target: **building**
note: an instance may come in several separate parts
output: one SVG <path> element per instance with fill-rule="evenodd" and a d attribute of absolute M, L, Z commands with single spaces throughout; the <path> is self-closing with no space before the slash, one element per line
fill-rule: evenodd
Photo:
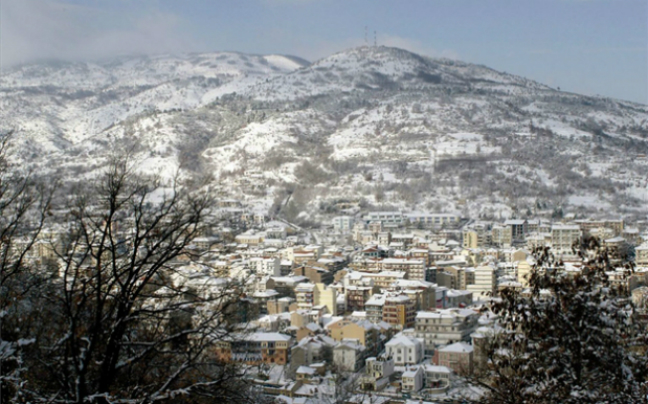
<path fill-rule="evenodd" d="M 292 344 L 292 337 L 279 333 L 272 332 L 268 333 L 262 332 L 258 332 L 247 335 L 243 335 L 239 338 L 235 337 L 230 340 L 221 340 L 216 343 L 216 354 L 219 359 L 226 362 L 241 362 L 249 364 L 257 364 L 264 363 L 269 365 L 274 364 L 283 365 L 288 364 L 290 348 Z"/>
<path fill-rule="evenodd" d="M 492 237 L 492 244 L 497 246 L 501 248 L 505 248 L 510 247 L 513 241 L 512 229 L 508 226 L 493 226 L 491 231 Z"/>
<path fill-rule="evenodd" d="M 424 377 L 424 388 L 435 389 L 444 387 L 448 387 L 450 384 L 450 378 L 452 373 L 451 369 L 445 366 L 442 366 L 427 364 L 423 365 Z"/>
<path fill-rule="evenodd" d="M 571 253 L 573 244 L 579 240 L 581 236 L 581 231 L 578 225 L 567 225 L 557 224 L 552 226 L 551 230 L 552 238 L 552 248 L 555 253 Z"/>
<path fill-rule="evenodd" d="M 383 309 L 386 297 L 386 295 L 382 294 L 374 294 L 365 304 L 365 308 L 366 316 L 367 320 L 373 323 L 378 323 L 382 321 L 383 317 Z"/>
<path fill-rule="evenodd" d="M 458 225 L 460 222 L 460 217 L 454 214 L 432 213 L 424 213 L 415 212 L 404 214 L 404 218 L 412 225 L 415 225 L 421 227 L 431 227 L 454 226 Z"/>
<path fill-rule="evenodd" d="M 376 222 L 380 222 L 382 226 L 393 227 L 399 226 L 403 223 L 404 219 L 403 214 L 398 211 L 385 211 L 381 212 L 370 212 L 365 218 L 366 223 Z"/>
<path fill-rule="evenodd" d="M 484 266 L 480 266 L 474 269 L 474 284 L 467 285 L 466 289 L 473 292 L 473 297 L 481 296 L 482 299 L 492 295 L 495 291 L 497 280 L 494 268 L 485 264 Z"/>
<path fill-rule="evenodd" d="M 341 232 L 351 232 L 354 226 L 355 222 L 354 218 L 351 216 L 338 216 L 333 219 L 333 226 L 334 230 Z"/>
<path fill-rule="evenodd" d="M 389 384 L 390 377 L 394 372 L 394 359 L 385 355 L 382 355 L 378 357 L 370 357 L 365 360 L 365 374 L 362 378 L 360 384 L 363 391 L 377 391 L 382 389 Z"/>
<path fill-rule="evenodd" d="M 296 302 L 300 310 L 310 310 L 316 305 L 315 300 L 315 285 L 311 283 L 299 283 L 295 288 L 295 292 Z"/>
<path fill-rule="evenodd" d="M 463 308 L 468 306 L 473 303 L 473 292 L 468 290 L 459 290 L 449 289 L 446 294 L 446 304 L 448 308 Z"/>
<path fill-rule="evenodd" d="M 417 392 L 423 388 L 424 384 L 424 372 L 422 366 L 416 366 L 412 367 L 409 367 L 403 372 L 401 380 L 401 388 L 404 393 L 408 393 Z"/>
<path fill-rule="evenodd" d="M 415 336 L 424 342 L 426 355 L 432 355 L 436 346 L 459 341 L 468 341 L 472 332 L 478 327 L 479 314 L 472 310 L 468 309 L 445 309 L 434 311 L 421 311 L 416 314 Z"/>
<path fill-rule="evenodd" d="M 396 366 L 413 365 L 420 363 L 423 359 L 424 353 L 423 344 L 418 339 L 408 336 L 402 334 L 398 334 L 385 344 L 386 352 L 387 356 L 393 358 Z"/>
<path fill-rule="evenodd" d="M 314 292 L 315 304 L 317 306 L 325 306 L 327 309 L 329 314 L 336 316 L 337 314 L 337 293 L 336 289 L 327 286 L 322 283 L 316 283 Z"/>
<path fill-rule="evenodd" d="M 354 372 L 358 371 L 363 366 L 365 347 L 356 340 L 346 339 L 337 344 L 333 349 L 333 361 L 335 365 L 337 365 L 340 370 Z"/>
<path fill-rule="evenodd" d="M 416 309 L 415 302 L 408 296 L 404 294 L 399 294 L 386 297 L 383 309 L 383 321 L 399 329 L 411 328 L 414 324 L 416 315 Z"/>
<path fill-rule="evenodd" d="M 511 235 L 513 240 L 523 240 L 527 232 L 527 226 L 528 222 L 526 220 L 512 219 L 504 221 L 506 222 L 503 224 L 511 229 Z"/>
<path fill-rule="evenodd" d="M 425 260 L 419 259 L 386 258 L 381 262 L 383 271 L 401 271 L 406 273 L 408 279 L 425 280 L 426 276 L 426 265 Z"/>
<path fill-rule="evenodd" d="M 639 246 L 635 248 L 635 263 L 638 265 L 648 265 L 648 243 Z"/>
<path fill-rule="evenodd" d="M 438 350 L 439 365 L 447 367 L 459 374 L 471 373 L 473 369 L 473 346 L 464 342 L 457 342 L 447 346 Z"/>
<path fill-rule="evenodd" d="M 334 279 L 334 273 L 326 268 L 321 266 L 302 265 L 294 269 L 294 274 L 300 276 L 304 276 L 309 279 L 313 283 L 323 283 L 327 285 L 331 284 Z"/>
<path fill-rule="evenodd" d="M 254 257 L 249 260 L 248 264 L 251 270 L 256 274 L 260 275 L 281 276 L 281 260 L 278 258 L 266 258 Z"/>
<path fill-rule="evenodd" d="M 372 287 L 366 286 L 350 286 L 346 288 L 347 311 L 364 311 L 365 304 L 369 299 L 372 294 Z"/>

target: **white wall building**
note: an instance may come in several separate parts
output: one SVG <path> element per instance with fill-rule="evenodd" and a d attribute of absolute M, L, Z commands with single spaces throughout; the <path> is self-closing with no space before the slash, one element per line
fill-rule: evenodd
<path fill-rule="evenodd" d="M 495 270 L 492 266 L 485 265 L 484 266 L 480 266 L 474 269 L 474 283 L 466 286 L 466 290 L 473 292 L 473 298 L 476 300 L 482 300 L 486 298 L 488 293 L 494 293 L 497 281 Z"/>
<path fill-rule="evenodd" d="M 351 216 L 338 216 L 333 219 L 333 224 L 334 230 L 344 232 L 352 232 L 355 222 L 354 218 Z"/>
<path fill-rule="evenodd" d="M 415 367 L 409 368 L 403 372 L 401 381 L 402 391 L 405 392 L 416 392 L 422 389 L 424 384 L 424 372 L 421 366 L 417 366 Z"/>
<path fill-rule="evenodd" d="M 423 344 L 418 339 L 400 334 L 398 334 L 385 344 L 387 356 L 391 356 L 394 360 L 395 365 L 399 366 L 408 365 L 414 365 L 419 363 L 423 358 Z"/>

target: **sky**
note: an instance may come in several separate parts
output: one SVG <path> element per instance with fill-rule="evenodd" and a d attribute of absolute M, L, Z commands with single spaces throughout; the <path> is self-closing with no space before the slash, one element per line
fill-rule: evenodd
<path fill-rule="evenodd" d="M 648 104 L 648 1 L 644 0 L 0 0 L 0 67 L 5 68 L 42 59 L 82 60 L 88 61 L 126 54 L 231 51 L 260 54 L 290 54 L 313 61 L 351 47 L 363 45 L 367 26 L 369 44 L 373 44 L 375 31 L 378 45 L 396 46 L 428 56 L 454 58 L 526 77 L 564 90 L 591 95 L 600 95 Z"/>

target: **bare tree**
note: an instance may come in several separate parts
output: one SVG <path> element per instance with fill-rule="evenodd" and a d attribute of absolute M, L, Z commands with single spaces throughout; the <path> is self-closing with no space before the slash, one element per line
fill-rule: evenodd
<path fill-rule="evenodd" d="M 5 326 L 6 320 L 20 316 L 24 307 L 23 300 L 26 294 L 39 283 L 39 278 L 27 269 L 26 262 L 43 228 L 51 206 L 54 186 L 46 186 L 35 177 L 32 172 L 18 169 L 10 161 L 9 149 L 11 145 L 12 132 L 0 136 L 0 401 L 11 398 L 20 382 L 23 370 L 21 350 L 34 341 L 28 338 L 19 338 L 12 328 Z"/>
<path fill-rule="evenodd" d="M 111 161 L 103 177 L 69 198 L 69 204 L 56 219 L 66 226 L 49 246 L 56 257 L 56 276 L 29 298 L 30 307 L 35 309 L 14 320 L 14 324 L 25 323 L 15 337 L 35 340 L 23 353 L 24 370 L 16 390 L 16 401 L 52 403 L 113 403 L 196 402 L 224 400 L 246 401 L 250 399 L 239 367 L 219 361 L 214 343 L 229 336 L 237 322 L 237 301 L 243 292 L 243 285 L 215 277 L 204 264 L 187 269 L 187 265 L 197 260 L 189 248 L 193 240 L 208 229 L 212 202 L 208 194 L 182 186 L 177 177 L 168 183 L 137 174 L 126 159 L 116 158 Z"/>

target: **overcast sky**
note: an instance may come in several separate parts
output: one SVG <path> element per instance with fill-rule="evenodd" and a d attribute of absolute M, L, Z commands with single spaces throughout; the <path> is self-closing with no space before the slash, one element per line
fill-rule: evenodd
<path fill-rule="evenodd" d="M 364 44 L 365 25 L 369 31 L 369 41 L 373 43 L 373 30 L 377 31 L 377 44 L 401 47 L 424 55 L 449 57 L 486 65 L 495 69 L 524 76 L 566 90 L 587 94 L 598 94 L 648 104 L 648 1 L 643 0 L 238 0 L 0 0 L 0 64 L 5 67 L 42 58 L 89 60 L 123 54 L 229 50 L 262 54 L 272 53 L 293 54 L 312 61 L 343 49 Z"/>

